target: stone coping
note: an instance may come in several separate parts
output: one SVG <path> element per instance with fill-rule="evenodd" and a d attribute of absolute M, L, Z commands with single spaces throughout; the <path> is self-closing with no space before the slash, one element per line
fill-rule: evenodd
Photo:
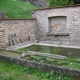
<path fill-rule="evenodd" d="M 71 77 L 76 78 L 74 79 L 79 78 L 80 80 L 80 70 L 76 70 L 62 67 L 54 65 L 48 64 L 37 62 L 32 61 L 24 59 L 22 59 L 18 57 L 10 57 L 2 55 L 0 55 L 0 60 L 4 60 L 9 62 L 13 64 L 16 64 L 14 63 L 19 64 L 26 67 L 29 66 L 34 68 L 37 69 L 41 70 L 45 72 L 49 72 L 53 70 L 55 71 L 53 72 L 60 74 L 64 73 Z"/>
<path fill-rule="evenodd" d="M 63 45 L 53 44 L 47 43 L 44 41 L 45 42 L 41 41 L 39 43 L 35 43 L 35 45 L 39 45 L 46 46 L 59 47 L 69 48 L 73 48 L 80 49 L 80 46 L 76 46 L 68 45 Z"/>
<path fill-rule="evenodd" d="M 16 18 L 3 18 L 5 19 L 0 19 L 1 20 L 38 20 L 35 18 L 29 18 L 31 19 L 24 18 L 20 19 Z"/>
<path fill-rule="evenodd" d="M 29 51 L 27 52 L 22 53 L 22 56 L 20 57 L 25 57 L 29 55 L 37 55 L 44 56 L 52 58 L 60 59 L 64 59 L 68 57 L 60 55 L 45 53 L 32 51 Z"/>
<path fill-rule="evenodd" d="M 41 41 L 37 42 L 38 40 L 35 41 L 30 41 L 22 43 L 12 46 L 6 48 L 6 50 L 13 50 L 14 51 L 20 48 L 28 47 L 34 45 L 39 45 L 46 46 L 59 47 L 69 48 L 73 48 L 80 49 L 80 46 L 68 45 L 63 45 L 48 43 L 52 41 Z"/>
<path fill-rule="evenodd" d="M 41 9 L 33 10 L 33 13 L 35 11 L 42 10 L 46 10 L 53 9 L 64 8 L 75 7 L 80 7 L 80 4 L 74 4 L 76 5 L 72 5 L 60 6 L 55 7 L 45 8 Z"/>

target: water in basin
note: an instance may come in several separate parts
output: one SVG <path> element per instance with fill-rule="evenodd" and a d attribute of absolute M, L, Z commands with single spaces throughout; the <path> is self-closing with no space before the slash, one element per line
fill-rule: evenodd
<path fill-rule="evenodd" d="M 21 52 L 12 51 L 0 49 L 0 55 L 2 55 L 12 57 L 17 57 L 21 56 Z"/>
<path fill-rule="evenodd" d="M 60 55 L 67 56 L 67 57 L 80 59 L 80 49 L 70 48 L 57 47 L 43 46 L 37 45 L 33 45 L 28 47 L 17 49 L 24 52 L 31 51 L 40 52 L 47 53 Z"/>

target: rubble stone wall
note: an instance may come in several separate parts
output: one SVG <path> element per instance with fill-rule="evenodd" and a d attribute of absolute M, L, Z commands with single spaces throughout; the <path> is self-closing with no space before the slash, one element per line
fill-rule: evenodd
<path fill-rule="evenodd" d="M 22 42 L 29 41 L 29 38 L 36 38 L 36 30 L 37 32 L 36 27 L 36 20 L 34 19 L 29 20 L 25 19 L 27 20 L 22 19 L 24 20 L 20 20 L 14 19 L 16 20 L 12 19 L 7 20 L 9 19 L 3 19 L 5 20 L 0 20 L 0 47 L 5 47 L 10 45 L 9 38 L 10 35 L 12 34 L 16 34 L 16 35 Z"/>

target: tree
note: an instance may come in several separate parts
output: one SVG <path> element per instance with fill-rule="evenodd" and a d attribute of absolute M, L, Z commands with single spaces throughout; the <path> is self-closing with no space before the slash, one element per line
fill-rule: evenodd
<path fill-rule="evenodd" d="M 49 0 L 49 7 L 58 6 L 64 6 L 74 4 L 73 0 L 69 1 L 70 0 Z"/>
<path fill-rule="evenodd" d="M 73 0 L 74 2 L 74 4 L 80 4 L 80 0 Z"/>

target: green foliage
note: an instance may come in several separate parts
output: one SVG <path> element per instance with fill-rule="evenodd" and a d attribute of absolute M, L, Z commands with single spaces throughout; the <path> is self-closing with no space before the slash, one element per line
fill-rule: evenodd
<path fill-rule="evenodd" d="M 30 74 L 34 73 L 35 69 L 31 67 L 24 67 L 22 72 L 25 72 L 26 74 Z"/>
<path fill-rule="evenodd" d="M 18 50 L 23 52 L 27 52 L 29 50 L 26 48 L 19 48 Z"/>
<path fill-rule="evenodd" d="M 3 79 L 5 80 L 14 80 L 12 76 L 8 76 Z"/>
<path fill-rule="evenodd" d="M 75 3 L 71 0 L 72 1 L 66 0 L 48 0 L 49 2 L 49 7 L 60 6 L 64 6 L 72 4 L 73 4 Z"/>
<path fill-rule="evenodd" d="M 60 74 L 55 74 L 55 72 L 53 71 L 49 72 L 51 73 L 47 72 L 43 72 L 39 70 L 37 70 L 31 67 L 24 67 L 20 65 L 8 63 L 9 62 L 0 61 L 0 80 L 73 80 L 73 79 L 67 76 L 65 75 L 67 74 L 62 74 L 58 75 Z"/>
<path fill-rule="evenodd" d="M 74 4 L 80 4 L 80 0 L 73 0 L 74 2 Z"/>
<path fill-rule="evenodd" d="M 5 12 L 6 14 L 6 18 L 31 18 L 32 16 L 32 10 L 34 10 L 38 8 L 26 2 L 24 2 L 13 0 L 0 0 L 0 10 L 1 12 Z"/>

